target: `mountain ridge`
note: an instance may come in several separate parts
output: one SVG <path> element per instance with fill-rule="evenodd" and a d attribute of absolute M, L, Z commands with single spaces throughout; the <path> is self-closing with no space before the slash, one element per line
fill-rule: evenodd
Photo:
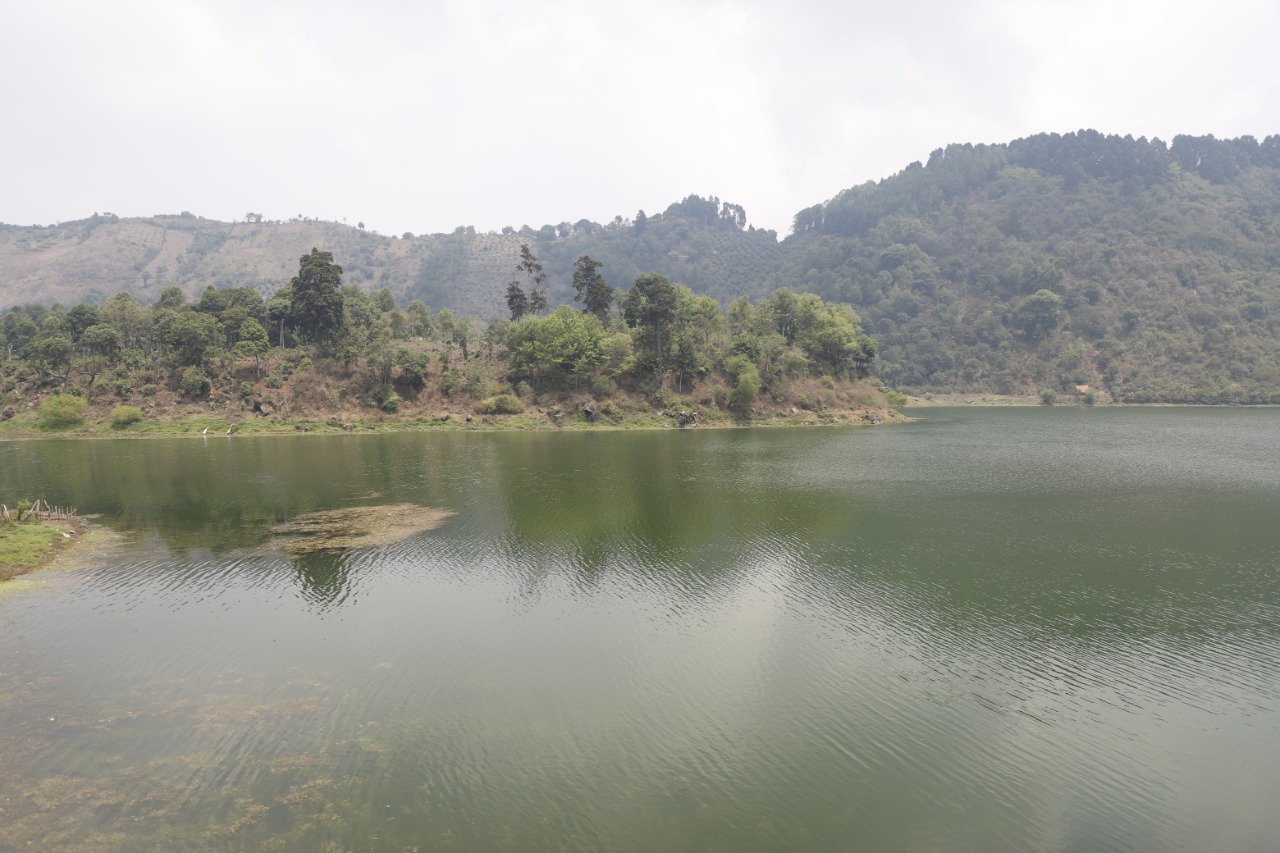
<path fill-rule="evenodd" d="M 757 298 L 781 286 L 852 304 L 881 345 L 879 373 L 892 384 L 910 390 L 1015 393 L 1088 384 L 1125 401 L 1280 403 L 1280 138 L 1176 136 L 1172 143 L 1086 131 L 1035 135 L 1004 144 L 950 144 L 889 178 L 848 188 L 798 213 L 788 238 L 748 226 L 741 206 L 692 195 L 651 216 L 485 232 L 462 226 L 449 234 L 384 236 L 338 223 L 309 220 L 221 223 L 188 214 L 126 219 L 103 215 L 50 227 L 0 226 L 0 308 L 28 301 L 99 301 L 124 288 L 146 303 L 174 283 L 195 298 L 205 286 L 252 286 L 268 294 L 296 273 L 297 257 L 316 245 L 333 252 L 348 282 L 370 290 L 387 286 L 402 303 L 412 299 L 480 318 L 505 315 L 502 296 L 525 242 L 545 264 L 551 304 L 571 302 L 572 262 L 583 253 L 603 262 L 606 279 L 624 289 L 641 273 L 658 272 L 724 304 L 741 295 Z"/>

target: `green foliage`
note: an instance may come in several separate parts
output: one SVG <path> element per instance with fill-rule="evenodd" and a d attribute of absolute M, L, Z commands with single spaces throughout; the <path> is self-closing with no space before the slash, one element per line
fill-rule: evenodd
<path fill-rule="evenodd" d="M 143 412 L 137 407 L 125 405 L 115 406 L 110 415 L 110 424 L 113 429 L 124 429 L 135 423 L 141 422 L 144 418 Z"/>
<path fill-rule="evenodd" d="M 733 402 L 742 406 L 749 406 L 754 403 L 761 389 L 761 377 L 756 365 L 742 355 L 735 355 L 725 360 L 725 369 L 735 381 L 731 397 Z"/>
<path fill-rule="evenodd" d="M 896 409 L 901 409 L 907 405 L 908 401 L 908 396 L 896 390 L 886 388 L 883 392 L 890 406 Z"/>
<path fill-rule="evenodd" d="M 289 314 L 304 336 L 322 346 L 332 342 L 334 335 L 342 326 L 344 317 L 341 285 L 342 267 L 334 263 L 332 253 L 313 248 L 310 253 L 301 257 L 299 261 L 299 273 L 290 282 Z"/>
<path fill-rule="evenodd" d="M 518 380 L 553 381 L 582 381 L 605 361 L 604 330 L 595 316 L 562 306 L 546 318 L 526 317 L 512 323 L 507 331 L 506 340 L 512 378 Z"/>
<path fill-rule="evenodd" d="M 381 403 L 380 408 L 385 412 L 390 413 L 394 413 L 398 411 L 402 401 L 400 397 L 394 394 L 390 394 Z"/>
<path fill-rule="evenodd" d="M 88 405 L 85 399 L 67 394 L 59 394 L 47 398 L 40 404 L 37 422 L 40 428 L 44 430 L 55 431 L 69 429 L 83 424 Z"/>
<path fill-rule="evenodd" d="M 582 302 L 584 311 L 593 315 L 604 325 L 608 320 L 608 312 L 616 296 L 616 290 L 604 280 L 599 271 L 603 264 L 583 254 L 575 262 L 572 284 L 575 292 L 575 301 Z"/>
<path fill-rule="evenodd" d="M 500 394 L 486 399 L 476 407 L 476 412 L 480 414 L 494 415 L 505 414 L 521 414 L 524 410 L 524 406 L 520 399 L 511 394 Z"/>
<path fill-rule="evenodd" d="M 1056 402 L 1057 392 L 1052 389 L 1047 388 L 1040 390 L 1039 395 L 1042 405 L 1051 406 Z"/>
<path fill-rule="evenodd" d="M 202 369 L 196 366 L 189 366 L 181 372 L 178 384 L 178 389 L 183 396 L 192 400 L 201 399 L 207 396 L 212 389 L 212 382 Z"/>

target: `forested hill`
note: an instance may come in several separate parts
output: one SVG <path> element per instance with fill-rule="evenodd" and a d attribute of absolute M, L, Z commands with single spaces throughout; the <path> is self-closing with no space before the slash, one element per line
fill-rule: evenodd
<path fill-rule="evenodd" d="M 1002 145 L 952 145 L 882 182 L 855 187 L 798 214 L 778 271 L 769 279 L 856 305 L 867 329 L 881 343 L 879 375 L 902 388 L 1012 392 L 1089 383 L 1127 401 L 1216 402 L 1280 402 L 1280 136 L 1231 140 L 1178 136 L 1171 143 L 1086 132 L 1037 136 Z"/>
<path fill-rule="evenodd" d="M 741 206 L 693 195 L 661 211 L 600 224 L 584 220 L 483 234 L 464 226 L 449 234 L 384 236 L 344 224 L 311 220 L 215 222 L 188 214 L 124 220 L 108 214 L 50 227 L 0 226 L 0 309 L 18 303 L 99 301 L 127 289 L 146 304 L 175 283 L 194 298 L 210 284 L 272 292 L 297 272 L 298 258 L 315 245 L 331 251 L 345 270 L 344 282 L 370 289 L 389 287 L 403 305 L 412 299 L 480 318 L 505 315 L 504 293 L 525 243 L 544 265 L 551 305 L 571 301 L 572 262 L 584 254 L 603 262 L 604 277 L 623 290 L 641 273 L 657 272 L 725 303 L 737 295 L 761 296 L 785 286 L 853 304 L 881 346 L 876 370 L 889 383 L 912 390 L 1024 393 L 1086 384 L 1127 401 L 1214 402 L 1280 402 L 1280 136 L 1228 140 L 1180 135 L 1170 143 L 1086 132 L 1046 134 L 997 145 L 952 145 L 884 180 L 849 189 L 796 215 L 793 235 L 779 243 L 775 232 L 752 229 Z"/>
<path fill-rule="evenodd" d="M 521 245 L 528 244 L 544 265 L 551 305 L 572 301 L 573 262 L 585 253 L 602 262 L 608 279 L 624 289 L 642 273 L 656 271 L 725 303 L 741 292 L 756 293 L 781 261 L 777 232 L 754 229 L 740 206 L 694 195 L 648 217 L 642 210 L 632 218 L 619 217 L 604 225 L 586 220 L 482 234 L 464 225 L 447 234 L 382 236 L 358 226 L 299 217 L 286 221 L 266 221 L 252 212 L 235 224 L 205 219 L 189 213 L 123 219 L 109 213 L 47 227 L 0 225 L 0 310 L 16 304 L 99 302 L 124 289 L 148 305 L 168 286 L 178 286 L 194 300 L 211 284 L 221 288 L 249 286 L 268 296 L 297 273 L 299 257 L 317 246 L 332 252 L 344 270 L 344 283 L 371 289 L 389 287 L 402 304 L 420 298 L 434 310 L 445 308 L 481 319 L 506 315 L 505 285 L 514 278 Z"/>

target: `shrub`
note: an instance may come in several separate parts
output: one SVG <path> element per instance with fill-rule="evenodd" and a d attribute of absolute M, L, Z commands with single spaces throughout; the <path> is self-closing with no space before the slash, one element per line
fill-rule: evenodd
<path fill-rule="evenodd" d="M 44 400 L 39 407 L 38 423 L 41 429 L 52 430 L 68 429 L 82 424 L 88 407 L 87 401 L 79 397 L 68 395 L 56 395 Z"/>
<path fill-rule="evenodd" d="M 399 407 L 402 401 L 400 397 L 392 393 L 382 402 L 380 408 L 385 412 L 390 413 L 394 413 L 398 412 Z"/>
<path fill-rule="evenodd" d="M 143 385 L 140 390 L 143 395 L 149 397 L 154 396 L 157 392 L 158 389 L 156 385 L 148 383 Z"/>
<path fill-rule="evenodd" d="M 885 396 L 890 406 L 897 409 L 901 409 L 906 405 L 908 400 L 906 395 L 896 390 L 886 388 L 884 391 Z"/>
<path fill-rule="evenodd" d="M 241 381 L 238 386 L 238 393 L 241 398 L 248 398 L 253 392 L 253 388 L 252 384 L 246 381 Z"/>
<path fill-rule="evenodd" d="M 123 429 L 135 423 L 142 421 L 144 417 L 142 411 L 137 407 L 125 405 L 115 406 L 110 417 L 111 428 L 116 429 Z"/>
<path fill-rule="evenodd" d="M 1096 393 L 1091 389 L 1084 394 L 1083 401 L 1085 406 L 1094 406 L 1096 402 Z"/>
<path fill-rule="evenodd" d="M 606 400 L 599 405 L 597 410 L 599 415 L 602 416 L 615 423 L 619 421 L 622 417 L 622 413 L 618 406 L 611 400 Z"/>
<path fill-rule="evenodd" d="M 1042 405 L 1051 406 L 1056 402 L 1057 393 L 1052 389 L 1042 389 L 1039 393 Z"/>
<path fill-rule="evenodd" d="M 458 390 L 463 379 L 462 374 L 458 370 L 450 368 L 444 371 L 441 376 L 440 385 L 441 394 L 445 396 L 452 396 L 454 392 Z"/>
<path fill-rule="evenodd" d="M 193 366 L 183 370 L 179 382 L 179 389 L 184 396 L 193 399 L 205 398 L 212 389 L 212 383 L 202 369 Z"/>
<path fill-rule="evenodd" d="M 524 410 L 523 404 L 518 398 L 511 394 L 499 394 L 485 400 L 476 407 L 477 413 L 489 415 L 502 414 L 521 414 Z"/>

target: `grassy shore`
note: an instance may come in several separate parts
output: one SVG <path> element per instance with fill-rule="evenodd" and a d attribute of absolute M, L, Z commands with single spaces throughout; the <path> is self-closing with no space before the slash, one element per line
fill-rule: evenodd
<path fill-rule="evenodd" d="M 18 522 L 0 522 L 0 584 L 20 575 L 46 567 L 67 547 L 83 534 L 86 528 L 83 520 L 38 520 Z"/>
<path fill-rule="evenodd" d="M 810 410 L 790 406 L 757 407 L 747 413 L 714 409 L 674 407 L 663 410 L 597 412 L 592 420 L 579 405 L 531 407 L 518 414 L 485 415 L 466 411 L 417 412 L 394 414 L 344 411 L 328 415 L 312 412 L 261 417 L 252 412 L 202 411 L 196 407 L 155 414 L 121 428 L 107 418 L 88 420 L 79 425 L 54 431 L 42 428 L 34 412 L 0 423 L 0 438 L 210 436 L 268 434 L 571 430 L 613 430 L 825 425 L 874 425 L 906 421 L 900 412 L 886 406 L 870 405 Z"/>

